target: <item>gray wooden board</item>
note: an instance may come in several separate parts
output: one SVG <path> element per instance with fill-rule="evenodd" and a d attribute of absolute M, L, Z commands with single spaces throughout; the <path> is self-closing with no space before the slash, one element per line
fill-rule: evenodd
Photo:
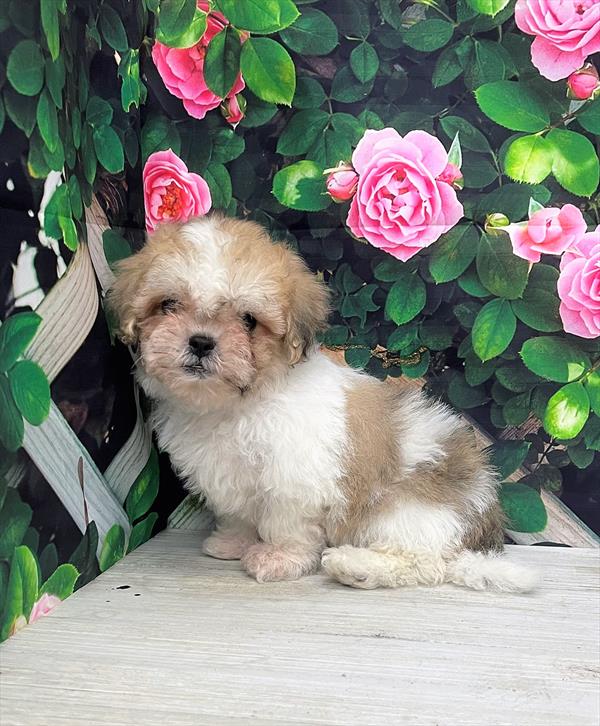
<path fill-rule="evenodd" d="M 49 616 L 24 629 L 0 648 L 1 679 L 0 722 L 4 726 L 118 725 L 322 724 L 462 726 L 597 726 L 600 721 L 600 563 L 598 550 L 512 546 L 506 556 L 541 569 L 544 582 L 534 594 L 516 595 L 469 591 L 453 587 L 366 591 L 348 589 L 319 574 L 296 582 L 259 585 L 241 572 L 238 563 L 212 560 L 199 553 L 201 533 L 172 530 L 163 532 L 64 602 Z"/>

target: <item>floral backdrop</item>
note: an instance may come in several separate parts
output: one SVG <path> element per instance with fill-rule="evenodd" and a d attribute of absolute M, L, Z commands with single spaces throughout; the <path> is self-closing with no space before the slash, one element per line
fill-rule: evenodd
<path fill-rule="evenodd" d="M 142 244 L 144 230 L 214 210 L 256 219 L 278 240 L 298 250 L 331 288 L 334 310 L 323 344 L 344 354 L 347 363 L 377 375 L 420 379 L 498 439 L 493 458 L 504 480 L 524 466 L 525 476 L 502 484 L 501 497 L 513 532 L 541 532 L 548 522 L 541 491 L 558 494 L 597 530 L 599 517 L 600 381 L 600 217 L 598 139 L 600 132 L 600 5 L 592 0 L 148 0 L 8 0 L 0 5 L 0 137 L 3 231 L 0 271 L 0 626 L 2 639 L 49 612 L 58 602 L 146 540 L 167 520 L 180 524 L 195 510 L 154 448 L 146 421 L 147 405 L 130 376 L 134 352 L 115 340 L 112 320 L 102 306 L 116 263 Z"/>

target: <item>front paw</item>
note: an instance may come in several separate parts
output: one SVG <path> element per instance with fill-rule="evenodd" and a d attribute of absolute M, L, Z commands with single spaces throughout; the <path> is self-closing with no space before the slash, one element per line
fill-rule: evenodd
<path fill-rule="evenodd" d="M 277 546 L 264 543 L 259 543 L 249 548 L 241 559 L 241 564 L 250 576 L 254 577 L 259 583 L 297 579 L 316 570 L 317 564 L 317 557 L 311 552 L 296 547 Z"/>

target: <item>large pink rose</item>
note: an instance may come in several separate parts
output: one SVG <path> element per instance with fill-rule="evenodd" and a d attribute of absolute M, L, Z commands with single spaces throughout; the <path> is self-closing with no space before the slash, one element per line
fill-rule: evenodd
<path fill-rule="evenodd" d="M 44 593 L 33 605 L 29 618 L 29 623 L 33 623 L 41 617 L 48 615 L 61 601 L 57 596 Z"/>
<path fill-rule="evenodd" d="M 558 293 L 561 300 L 560 315 L 566 332 L 585 338 L 595 338 L 600 336 L 600 225 L 595 231 L 584 235 L 582 239 L 564 254 L 561 260 L 558 284 Z"/>
<path fill-rule="evenodd" d="M 207 112 L 218 107 L 223 100 L 209 89 L 204 79 L 204 58 L 209 41 L 229 23 L 220 12 L 209 12 L 207 20 L 207 29 L 199 41 L 193 47 L 181 49 L 170 48 L 156 40 L 152 50 L 153 61 L 167 89 L 175 96 L 181 99 L 186 110 L 190 116 L 200 119 L 204 118 Z M 245 84 L 240 73 L 227 98 L 233 97 L 244 89 Z M 200 9 L 207 13 L 209 7 L 208 3 L 200 0 L 197 4 Z"/>
<path fill-rule="evenodd" d="M 541 261 L 541 254 L 549 254 L 560 255 L 567 249 L 580 240 L 586 231 L 587 225 L 580 210 L 572 204 L 567 204 L 560 208 L 546 208 L 534 212 L 528 222 L 512 224 L 504 228 L 509 235 L 512 243 L 514 254 L 533 263 Z"/>
<path fill-rule="evenodd" d="M 211 208 L 211 194 L 207 183 L 201 176 L 188 171 L 187 165 L 170 149 L 166 151 L 155 152 L 149 156 L 143 171 L 143 187 L 147 230 L 151 232 L 162 222 L 184 222 L 192 217 L 206 214 Z"/>
<path fill-rule="evenodd" d="M 411 131 L 404 138 L 393 129 L 387 128 L 379 131 L 368 130 L 357 146 L 352 157 L 353 166 L 359 176 L 357 189 L 350 206 L 347 223 L 354 235 L 364 238 L 374 246 L 382 249 L 404 262 L 434 242 L 457 223 L 463 215 L 463 209 L 452 186 L 438 177 L 444 173 L 448 163 L 448 155 L 440 141 L 425 131 Z"/>
<path fill-rule="evenodd" d="M 600 50 L 600 3 L 596 0 L 518 0 L 515 9 L 515 18 L 517 26 L 525 33 L 535 36 L 531 50 L 532 61 L 543 76 L 553 81 L 565 78 L 582 66 L 588 56 Z"/>

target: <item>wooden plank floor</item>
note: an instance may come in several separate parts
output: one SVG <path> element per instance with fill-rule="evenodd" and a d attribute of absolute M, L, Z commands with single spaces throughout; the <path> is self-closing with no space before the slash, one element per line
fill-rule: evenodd
<path fill-rule="evenodd" d="M 6 642 L 0 650 L 1 676 L 0 723 L 4 726 L 134 725 L 153 726 L 244 724 L 324 724 L 438 726 L 599 726 L 600 574 L 598 550 L 528 547 L 510 547 L 507 557 L 540 568 L 544 581 L 536 593 L 521 596 L 475 592 L 454 588 L 359 591 L 339 586 L 319 574 L 298 582 L 258 585 L 241 572 L 238 564 L 212 560 L 199 554 L 200 532 L 165 531 L 70 598 L 55 611 Z"/>

